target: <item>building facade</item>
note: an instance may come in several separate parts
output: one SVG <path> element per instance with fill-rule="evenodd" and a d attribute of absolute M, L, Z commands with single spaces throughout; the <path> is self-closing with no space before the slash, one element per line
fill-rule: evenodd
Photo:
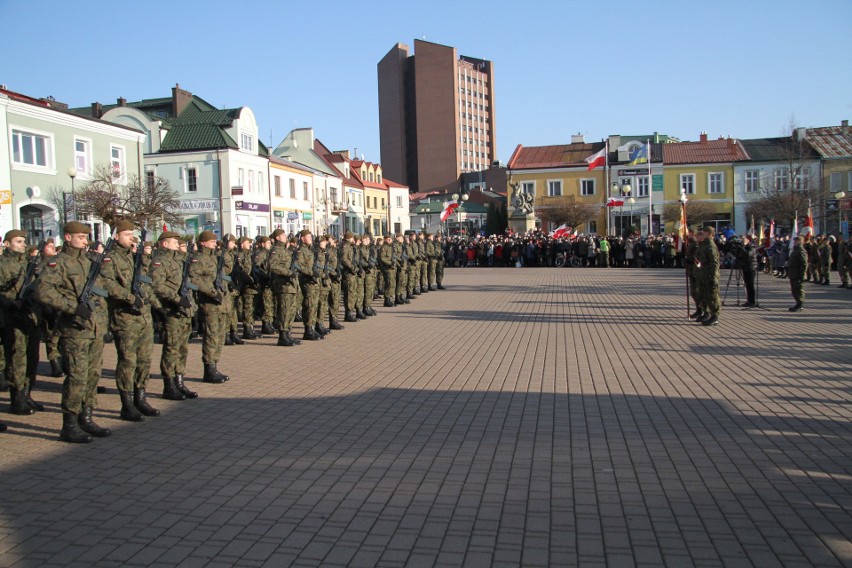
<path fill-rule="evenodd" d="M 418 40 L 414 40 L 415 54 L 410 56 L 408 45 L 396 44 L 378 64 L 379 115 L 382 164 L 388 176 L 420 192 L 436 190 L 454 191 L 459 188 L 461 173 L 486 170 L 496 158 L 493 63 L 487 60 L 458 55 L 455 48 Z"/>

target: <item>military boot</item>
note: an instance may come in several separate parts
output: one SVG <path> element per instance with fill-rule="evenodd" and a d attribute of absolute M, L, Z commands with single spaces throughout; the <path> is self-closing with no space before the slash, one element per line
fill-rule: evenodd
<path fill-rule="evenodd" d="M 317 322 L 315 325 L 315 331 L 323 338 L 328 335 L 331 331 L 330 329 L 324 327 L 321 323 Z"/>
<path fill-rule="evenodd" d="M 803 310 L 803 306 L 801 302 L 796 302 L 796 304 L 792 307 L 788 308 L 788 311 L 793 312 L 798 312 Z"/>
<path fill-rule="evenodd" d="M 231 331 L 230 334 L 232 342 L 232 344 L 237 345 L 243 345 L 246 343 L 238 336 L 236 331 Z"/>
<path fill-rule="evenodd" d="M 60 440 L 72 443 L 92 443 L 93 437 L 81 429 L 78 423 L 78 414 L 63 413 L 63 425 L 60 434 Z"/>
<path fill-rule="evenodd" d="M 437 289 L 440 290 L 445 290 L 446 288 L 440 283 L 437 284 Z"/>
<path fill-rule="evenodd" d="M 355 315 L 351 312 L 350 311 L 346 311 L 344 319 L 344 321 L 349 322 L 357 322 L 358 320 Z"/>
<path fill-rule="evenodd" d="M 25 399 L 26 402 L 29 407 L 36 411 L 44 411 L 45 409 L 44 405 L 34 400 L 31 395 L 31 392 L 34 385 L 34 379 L 31 379 L 29 384 L 24 388 L 21 394 Z"/>
<path fill-rule="evenodd" d="M 421 291 L 419 286 L 415 286 L 412 291 L 412 295 L 416 296 L 421 295 Z"/>
<path fill-rule="evenodd" d="M 394 307 L 395 305 L 394 301 L 389 297 L 385 297 L 383 305 L 385 306 L 383 307 Z"/>
<path fill-rule="evenodd" d="M 421 293 L 428 293 L 430 290 L 430 288 L 426 286 L 421 285 L 420 289 Z"/>
<path fill-rule="evenodd" d="M 315 341 L 321 339 L 320 335 L 312 328 L 306 328 L 303 336 L 303 340 Z"/>
<path fill-rule="evenodd" d="M 133 404 L 133 394 L 127 391 L 118 390 L 122 406 L 120 414 L 120 418 L 127 421 L 138 422 L 144 421 L 145 417 Z"/>
<path fill-rule="evenodd" d="M 203 365 L 204 369 L 203 382 L 214 384 L 222 384 L 227 380 L 225 376 L 218 371 L 216 363 L 204 363 Z"/>
<path fill-rule="evenodd" d="M 714 326 L 718 325 L 718 317 L 715 315 L 710 315 L 710 316 L 701 321 L 701 324 L 705 326 Z"/>
<path fill-rule="evenodd" d="M 92 413 L 93 409 L 89 406 L 84 405 L 80 414 L 78 415 L 77 420 L 79 426 L 84 432 L 94 437 L 108 437 L 112 432 L 107 428 L 102 428 L 93 421 Z"/>
<path fill-rule="evenodd" d="M 271 322 L 267 321 L 263 321 L 262 324 L 261 333 L 264 335 L 275 335 L 276 331 Z"/>
<path fill-rule="evenodd" d="M 437 289 L 435 285 L 429 285 L 427 289 L 429 291 L 437 291 Z"/>
<path fill-rule="evenodd" d="M 135 387 L 134 390 L 134 405 L 143 415 L 151 417 L 151 416 L 160 416 L 160 411 L 150 406 L 146 399 L 146 388 Z"/>
<path fill-rule="evenodd" d="M 175 374 L 174 381 L 179 392 L 184 395 L 187 399 L 191 399 L 198 398 L 198 394 L 187 387 L 184 383 L 184 378 L 182 374 Z"/>
<path fill-rule="evenodd" d="M 366 317 L 363 312 L 360 308 L 356 308 L 356 310 L 355 314 L 356 320 L 362 320 L 366 319 L 367 315 Z"/>
<path fill-rule="evenodd" d="M 57 359 L 52 359 L 48 362 L 50 363 L 51 371 L 50 376 L 55 377 L 62 377 L 64 374 L 60 361 Z"/>
<path fill-rule="evenodd" d="M 296 345 L 295 341 L 290 337 L 290 333 L 282 330 L 279 334 L 279 338 L 277 344 L 279 346 L 292 346 Z"/>
<path fill-rule="evenodd" d="M 257 335 L 255 331 L 253 323 L 244 323 L 244 327 L 242 339 L 247 340 L 252 340 L 257 339 Z"/>
<path fill-rule="evenodd" d="M 377 312 L 371 307 L 373 306 L 367 306 L 364 311 L 365 315 L 370 316 L 376 316 Z"/>
<path fill-rule="evenodd" d="M 9 393 L 10 391 L 10 405 L 9 412 L 18 415 L 31 415 L 36 411 L 28 405 L 26 396 L 23 389 L 19 389 L 13 385 L 10 384 Z"/>
<path fill-rule="evenodd" d="M 224 345 L 225 346 L 230 346 L 234 345 L 233 336 L 231 332 L 226 332 L 225 336 Z"/>
<path fill-rule="evenodd" d="M 689 319 L 696 319 L 700 317 L 704 313 L 699 309 L 698 308 L 695 312 L 689 315 Z"/>
<path fill-rule="evenodd" d="M 163 376 L 164 389 L 163 390 L 162 398 L 168 400 L 185 400 L 186 397 L 178 388 L 173 377 Z"/>
<path fill-rule="evenodd" d="M 329 328 L 332 330 L 341 330 L 345 327 L 341 325 L 337 319 L 332 317 L 330 320 Z"/>

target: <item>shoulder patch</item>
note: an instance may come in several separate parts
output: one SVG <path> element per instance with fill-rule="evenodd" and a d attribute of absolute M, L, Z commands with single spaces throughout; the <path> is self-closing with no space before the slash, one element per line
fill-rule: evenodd
<path fill-rule="evenodd" d="M 193 263 L 197 263 L 198 261 L 198 259 L 197 258 L 193 258 L 191 262 Z"/>
<path fill-rule="evenodd" d="M 54 267 L 58 264 L 54 261 L 50 262 L 48 262 L 47 265 L 49 267 Z"/>
<path fill-rule="evenodd" d="M 109 257 L 104 257 L 103 260 L 103 262 L 111 262 L 111 258 Z"/>
<path fill-rule="evenodd" d="M 162 265 L 161 264 L 160 262 L 155 262 L 153 263 L 154 267 L 158 267 Z"/>

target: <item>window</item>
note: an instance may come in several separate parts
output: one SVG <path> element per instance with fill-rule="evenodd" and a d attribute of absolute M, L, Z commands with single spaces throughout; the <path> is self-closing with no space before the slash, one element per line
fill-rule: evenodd
<path fill-rule="evenodd" d="M 530 181 L 528 182 L 522 182 L 521 188 L 522 192 L 534 197 L 535 195 L 535 181 Z"/>
<path fill-rule="evenodd" d="M 588 224 L 588 233 L 591 234 L 596 234 L 597 232 L 597 222 L 595 221 L 589 221 Z"/>
<path fill-rule="evenodd" d="M 788 189 L 789 185 L 789 180 L 786 169 L 782 168 L 774 169 L 774 189 L 781 191 Z"/>
<path fill-rule="evenodd" d="M 296 197 L 296 192 L 295 179 L 291 178 L 287 181 L 289 181 L 289 195 L 291 199 L 295 199 Z"/>
<path fill-rule="evenodd" d="M 248 176 L 247 181 L 248 183 L 247 190 L 249 194 L 252 192 L 254 183 L 254 171 L 250 170 L 248 172 Z"/>
<path fill-rule="evenodd" d="M 238 170 L 238 187 L 243 188 L 244 186 L 244 171 L 241 167 Z"/>
<path fill-rule="evenodd" d="M 253 141 L 254 137 L 250 134 L 246 133 L 241 133 L 241 140 L 240 145 L 241 149 L 248 151 L 253 151 Z"/>
<path fill-rule="evenodd" d="M 842 174 L 839 172 L 832 172 L 830 175 L 830 192 L 837 192 L 842 190 Z M 850 181 L 852 181 L 852 172 L 850 172 Z"/>
<path fill-rule="evenodd" d="M 146 178 L 146 184 L 147 188 L 151 189 L 155 187 L 156 181 L 156 172 L 152 170 L 148 170 L 145 172 Z"/>
<path fill-rule="evenodd" d="M 337 189 L 333 187 L 328 189 L 330 190 L 329 191 L 330 199 L 332 203 L 336 203 L 338 202 L 338 198 Z"/>
<path fill-rule="evenodd" d="M 746 170 L 744 173 L 744 185 L 745 183 L 744 191 L 747 193 L 753 193 L 759 191 L 760 170 Z"/>
<path fill-rule="evenodd" d="M 581 196 L 590 196 L 595 194 L 595 179 L 581 179 L 580 184 Z"/>
<path fill-rule="evenodd" d="M 552 197 L 557 196 L 562 196 L 562 180 L 548 180 L 548 196 Z"/>
<path fill-rule="evenodd" d="M 257 185 L 258 193 L 262 195 L 264 191 L 264 182 L 262 174 L 263 173 L 259 171 L 257 174 Z"/>
<path fill-rule="evenodd" d="M 724 181 L 722 172 L 712 172 L 708 174 L 708 193 L 713 194 L 719 194 L 724 193 Z"/>
<path fill-rule="evenodd" d="M 125 152 L 124 147 L 112 145 L 111 148 L 111 162 L 110 160 L 112 175 L 116 178 L 122 178 L 125 173 L 125 164 L 124 160 Z"/>
<path fill-rule="evenodd" d="M 402 196 L 398 196 L 400 195 L 396 196 L 396 207 L 398 208 L 402 207 Z"/>
<path fill-rule="evenodd" d="M 309 185 L 307 181 L 303 181 L 303 199 L 307 201 L 310 199 L 309 190 Z"/>
<path fill-rule="evenodd" d="M 82 174 L 85 175 L 91 173 L 91 141 L 75 137 L 74 141 L 75 149 L 75 164 L 78 174 Z"/>
<path fill-rule="evenodd" d="M 377 183 L 382 183 L 381 174 L 382 173 L 378 173 L 376 174 L 377 178 Z"/>
<path fill-rule="evenodd" d="M 805 166 L 801 166 L 798 171 L 796 175 L 796 183 L 795 188 L 798 190 L 806 190 L 810 189 L 810 183 L 811 171 L 810 167 Z"/>
<path fill-rule="evenodd" d="M 680 174 L 680 183 L 681 191 L 686 194 L 695 194 L 695 174 Z"/>
<path fill-rule="evenodd" d="M 275 196 L 277 197 L 281 197 L 281 180 L 280 176 L 275 176 L 274 181 L 274 188 Z"/>
<path fill-rule="evenodd" d="M 186 188 L 187 192 L 197 192 L 197 170 L 194 168 L 187 168 L 186 173 Z"/>
<path fill-rule="evenodd" d="M 635 179 L 636 183 L 636 197 L 648 197 L 649 191 L 648 176 L 640 176 Z"/>
<path fill-rule="evenodd" d="M 52 159 L 53 149 L 53 138 L 49 135 L 13 129 L 12 134 L 12 145 L 13 163 L 20 165 L 47 168 L 53 167 Z"/>

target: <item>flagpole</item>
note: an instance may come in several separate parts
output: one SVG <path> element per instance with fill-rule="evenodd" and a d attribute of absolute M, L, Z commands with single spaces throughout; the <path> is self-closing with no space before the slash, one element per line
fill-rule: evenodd
<path fill-rule="evenodd" d="M 682 251 L 684 263 L 685 286 L 686 296 L 686 307 L 687 319 L 689 319 L 690 311 L 689 270 L 686 252 L 687 252 L 688 235 L 689 231 L 688 226 L 688 221 L 686 215 L 686 195 L 685 193 L 681 195 L 680 203 L 681 205 L 681 225 L 680 234 L 682 238 Z"/>
<path fill-rule="evenodd" d="M 650 140 L 646 138 L 646 143 L 648 154 L 648 173 L 649 195 L 649 219 L 648 234 L 649 236 L 653 235 L 653 200 L 652 196 L 653 192 L 652 173 L 651 166 L 652 153 L 650 145 Z"/>
<path fill-rule="evenodd" d="M 608 148 L 608 138 L 605 142 L 605 190 L 607 198 L 610 197 L 610 183 L 609 185 L 610 176 L 608 158 L 609 151 Z M 606 217 L 606 237 L 610 236 L 610 213 L 609 209 L 605 205 Z"/>

